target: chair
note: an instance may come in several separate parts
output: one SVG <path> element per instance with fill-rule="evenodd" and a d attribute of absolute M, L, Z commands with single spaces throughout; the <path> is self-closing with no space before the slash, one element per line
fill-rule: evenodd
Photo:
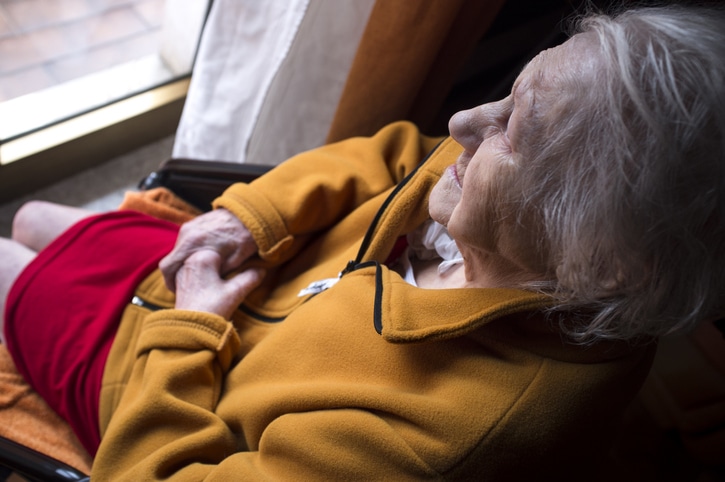
<path fill-rule="evenodd" d="M 151 173 L 141 180 L 138 187 L 141 191 L 159 187 L 165 187 L 190 204 L 204 212 L 211 208 L 211 202 L 218 196 L 230 185 L 237 182 L 249 182 L 271 169 L 274 166 L 250 164 L 242 164 L 219 161 L 202 161 L 187 159 L 169 159 L 158 170 Z"/>
<path fill-rule="evenodd" d="M 7 480 L 14 473 L 30 481 L 49 482 L 89 481 L 90 477 L 82 473 L 76 469 L 60 461 L 32 449 L 0 436 L 0 480 Z"/>

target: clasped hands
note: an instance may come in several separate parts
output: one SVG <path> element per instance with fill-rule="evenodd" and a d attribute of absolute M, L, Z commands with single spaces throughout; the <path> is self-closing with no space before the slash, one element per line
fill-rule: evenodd
<path fill-rule="evenodd" d="M 232 275 L 243 263 L 257 252 L 258 248 L 250 232 L 239 219 L 226 209 L 217 209 L 200 216 L 184 224 L 181 228 L 174 248 L 159 264 L 167 287 L 176 294 L 176 308 L 180 309 L 213 313 L 229 319 L 236 308 L 252 290 L 260 284 L 264 275 L 262 270 L 255 268 L 246 269 Z"/>

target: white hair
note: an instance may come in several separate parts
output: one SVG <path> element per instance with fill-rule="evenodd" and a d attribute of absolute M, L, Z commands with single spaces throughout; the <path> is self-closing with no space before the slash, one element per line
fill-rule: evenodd
<path fill-rule="evenodd" d="M 573 321 L 568 316 L 562 326 L 573 339 L 586 343 L 599 339 L 630 339 L 662 335 L 691 328 L 701 320 L 725 315 L 725 184 L 725 17 L 720 9 L 672 6 L 635 9 L 616 15 L 589 15 L 579 22 L 578 32 L 595 39 L 597 55 L 594 76 L 562 77 L 563 86 L 554 116 L 545 113 L 521 175 L 520 192 L 525 193 L 522 212 L 536 210 L 544 227 L 545 245 L 557 281 L 550 289 L 559 301 L 559 309 L 582 314 Z"/>

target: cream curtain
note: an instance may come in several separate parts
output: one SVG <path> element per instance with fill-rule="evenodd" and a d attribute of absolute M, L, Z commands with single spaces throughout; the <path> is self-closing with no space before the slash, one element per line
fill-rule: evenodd
<path fill-rule="evenodd" d="M 470 53 L 496 17 L 506 0 L 215 0 L 203 34 L 189 92 L 174 146 L 174 157 L 276 164 L 301 151 L 352 136 L 372 134 L 387 123 L 402 119 L 413 120 L 424 130 L 434 118 Z"/>
<path fill-rule="evenodd" d="M 296 153 L 323 143 L 374 0 L 215 0 L 203 33 L 189 91 L 174 144 L 173 156 L 201 159 L 276 164 Z"/>

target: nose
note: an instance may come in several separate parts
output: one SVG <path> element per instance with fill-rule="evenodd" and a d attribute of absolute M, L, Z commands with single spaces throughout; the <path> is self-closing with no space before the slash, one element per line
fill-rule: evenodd
<path fill-rule="evenodd" d="M 482 142 L 482 138 L 477 127 L 476 116 L 476 112 L 477 108 L 456 112 L 451 118 L 448 126 L 451 137 L 464 147 L 468 151 L 475 151 L 476 147 Z"/>
<path fill-rule="evenodd" d="M 448 127 L 451 137 L 464 147 L 465 150 L 473 153 L 489 134 L 488 133 L 491 128 L 505 129 L 509 117 L 512 109 L 512 104 L 511 95 L 500 101 L 484 104 L 471 109 L 458 112 L 451 117 Z"/>

